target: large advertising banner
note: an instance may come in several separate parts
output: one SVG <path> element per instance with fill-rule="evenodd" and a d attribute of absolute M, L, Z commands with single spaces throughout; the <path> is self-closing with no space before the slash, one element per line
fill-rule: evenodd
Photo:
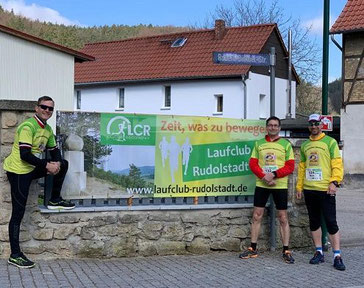
<path fill-rule="evenodd" d="M 78 123 L 85 131 L 79 136 L 93 139 L 93 159 L 87 159 L 85 154 L 85 161 L 93 165 L 87 165 L 87 177 L 95 178 L 92 183 L 109 181 L 116 185 L 113 190 L 120 194 L 136 194 L 141 196 L 156 197 L 224 196 L 231 195 L 254 195 L 255 177 L 249 169 L 249 160 L 255 141 L 265 136 L 265 122 L 260 120 L 248 120 L 205 117 L 102 113 L 89 113 L 88 117 L 82 116 L 95 124 L 99 121 L 98 127 L 94 125 L 88 129 L 77 115 L 82 113 L 73 113 L 61 112 L 58 118 L 60 125 L 58 130 L 61 134 L 78 133 L 74 131 L 65 131 L 64 127 L 71 128 L 78 125 L 64 123 L 66 117 L 69 121 Z"/>

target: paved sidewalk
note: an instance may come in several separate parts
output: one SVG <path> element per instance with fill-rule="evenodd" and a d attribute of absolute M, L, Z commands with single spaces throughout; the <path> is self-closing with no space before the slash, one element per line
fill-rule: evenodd
<path fill-rule="evenodd" d="M 136 258 L 126 258 L 114 260 L 44 260 L 37 262 L 37 266 L 31 270 L 17 268 L 9 265 L 4 260 L 0 260 L 0 287 L 24 287 L 28 288 L 35 287 L 130 287 L 256 287 L 349 287 L 353 288 L 364 287 L 364 247 L 343 248 L 344 263 L 348 266 L 346 271 L 337 271 L 332 266 L 332 253 L 327 253 L 326 262 L 319 265 L 310 265 L 308 261 L 312 254 L 307 252 L 294 252 L 296 263 L 291 265 L 283 262 L 280 258 L 280 252 L 266 252 L 254 259 L 240 260 L 237 253 L 215 253 L 199 256 L 175 256 Z"/>

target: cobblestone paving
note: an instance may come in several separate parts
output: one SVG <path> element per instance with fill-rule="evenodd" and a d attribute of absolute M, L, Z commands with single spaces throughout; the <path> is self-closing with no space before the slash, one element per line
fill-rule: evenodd
<path fill-rule="evenodd" d="M 364 247 L 343 248 L 343 258 L 347 268 L 347 271 L 337 271 L 332 266 L 332 252 L 326 253 L 326 262 L 319 265 L 310 265 L 308 262 L 313 253 L 293 251 L 296 264 L 286 264 L 281 260 L 279 252 L 267 252 L 260 254 L 258 258 L 244 260 L 238 259 L 238 253 L 215 253 L 199 256 L 173 256 L 138 258 L 125 258 L 113 260 L 99 260 L 91 259 L 75 260 L 38 260 L 36 267 L 32 269 L 20 269 L 8 265 L 4 259 L 0 260 L 0 287 L 24 287 L 28 288 L 37 287 L 123 287 L 249 287 L 338 287 L 355 288 L 364 287 Z"/>

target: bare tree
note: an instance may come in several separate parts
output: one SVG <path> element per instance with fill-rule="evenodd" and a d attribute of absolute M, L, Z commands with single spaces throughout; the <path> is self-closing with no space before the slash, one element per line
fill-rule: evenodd
<path fill-rule="evenodd" d="M 215 9 L 214 13 L 210 13 L 203 27 L 213 27 L 215 19 L 224 19 L 227 26 L 245 26 L 268 23 L 277 23 L 283 39 L 287 43 L 288 30 L 292 29 L 292 61 L 295 68 L 301 78 L 308 82 L 315 83 L 320 77 L 320 73 L 318 69 L 320 61 L 320 50 L 315 42 L 309 38 L 309 33 L 312 27 L 302 27 L 300 19 L 293 19 L 292 16 L 285 16 L 283 8 L 278 5 L 278 0 L 273 0 L 269 6 L 264 0 L 235 0 L 233 7 L 227 7 L 219 4 Z"/>

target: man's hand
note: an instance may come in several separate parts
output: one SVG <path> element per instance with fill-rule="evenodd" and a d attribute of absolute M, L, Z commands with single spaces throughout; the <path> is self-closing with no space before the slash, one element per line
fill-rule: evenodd
<path fill-rule="evenodd" d="M 300 190 L 296 190 L 296 198 L 298 199 L 302 199 L 302 191 Z"/>
<path fill-rule="evenodd" d="M 48 162 L 46 166 L 47 172 L 52 175 L 57 175 L 55 174 L 59 173 L 60 169 L 60 162 Z"/>
<path fill-rule="evenodd" d="M 271 183 L 274 178 L 275 177 L 273 173 L 270 172 L 266 174 L 265 175 L 262 179 L 267 185 L 272 186 L 268 184 L 270 183 L 270 181 Z"/>
<path fill-rule="evenodd" d="M 277 183 L 273 180 L 269 182 L 266 184 L 269 186 L 275 186 L 276 184 Z"/>
<path fill-rule="evenodd" d="M 335 184 L 334 183 L 330 183 L 327 191 L 327 194 L 334 195 L 336 195 L 337 188 Z"/>

